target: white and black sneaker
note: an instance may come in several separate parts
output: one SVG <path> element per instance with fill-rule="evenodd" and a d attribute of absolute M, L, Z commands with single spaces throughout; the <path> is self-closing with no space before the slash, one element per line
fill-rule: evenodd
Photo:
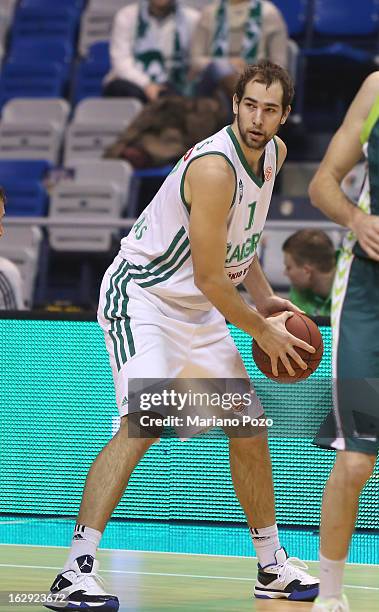
<path fill-rule="evenodd" d="M 45 604 L 46 608 L 57 611 L 64 610 L 72 612 L 82 612 L 88 610 L 93 610 L 97 612 L 117 612 L 119 608 L 119 601 L 117 597 L 106 593 L 102 579 L 98 575 L 99 562 L 94 559 L 91 555 L 82 555 L 76 559 L 72 567 L 68 570 L 58 575 L 52 585 L 50 591 L 48 600 Z"/>
<path fill-rule="evenodd" d="M 264 567 L 262 568 L 258 563 L 258 575 L 254 590 L 255 597 L 264 599 L 268 598 L 277 599 L 287 599 L 293 601 L 314 601 L 318 594 L 319 590 L 319 580 L 311 576 L 303 570 L 308 569 L 307 565 L 297 558 L 293 557 L 288 557 L 284 548 L 280 548 L 275 554 L 276 564 Z"/>

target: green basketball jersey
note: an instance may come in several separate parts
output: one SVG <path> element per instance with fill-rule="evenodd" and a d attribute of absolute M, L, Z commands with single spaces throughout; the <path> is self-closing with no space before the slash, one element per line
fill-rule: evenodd
<path fill-rule="evenodd" d="M 379 215 L 379 95 L 375 101 L 367 118 L 362 129 L 361 136 L 361 141 L 366 161 L 366 173 L 358 203 L 359 208 L 369 214 Z M 361 257 L 368 258 L 368 256 L 356 240 L 355 237 L 347 236 L 355 241 L 353 248 L 353 253 Z"/>

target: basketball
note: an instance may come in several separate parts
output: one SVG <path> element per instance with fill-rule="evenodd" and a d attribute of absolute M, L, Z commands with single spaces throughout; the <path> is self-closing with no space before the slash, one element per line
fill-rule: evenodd
<path fill-rule="evenodd" d="M 280 383 L 294 383 L 307 378 L 316 370 L 322 358 L 323 352 L 323 339 L 318 327 L 310 318 L 301 313 L 294 313 L 292 317 L 288 318 L 286 322 L 286 328 L 291 334 L 313 346 L 317 350 L 312 354 L 296 346 L 295 349 L 300 355 L 308 367 L 304 370 L 289 356 L 289 360 L 295 372 L 295 376 L 290 376 L 280 358 L 278 361 L 278 377 L 274 376 L 271 369 L 271 362 L 269 356 L 263 351 L 255 340 L 253 340 L 253 357 L 256 364 L 260 371 L 267 377 Z M 276 313 L 275 317 L 282 313 Z"/>

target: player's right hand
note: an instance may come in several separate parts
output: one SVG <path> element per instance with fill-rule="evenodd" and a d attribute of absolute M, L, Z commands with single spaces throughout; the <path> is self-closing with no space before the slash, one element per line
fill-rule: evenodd
<path fill-rule="evenodd" d="M 265 318 L 265 325 L 259 336 L 255 335 L 255 339 L 263 351 L 270 357 L 271 363 L 271 368 L 274 376 L 278 376 L 278 359 L 281 360 L 287 371 L 290 376 L 294 376 L 295 372 L 289 359 L 289 355 L 303 370 L 307 370 L 307 365 L 295 349 L 295 347 L 301 348 L 311 353 L 315 353 L 315 348 L 304 341 L 291 334 L 286 328 L 285 323 L 295 313 L 287 311 L 285 311 L 278 316 Z"/>
<path fill-rule="evenodd" d="M 358 209 L 352 225 L 352 229 L 358 240 L 360 245 L 370 258 L 376 261 L 379 261 L 379 215 L 369 215 Z"/>

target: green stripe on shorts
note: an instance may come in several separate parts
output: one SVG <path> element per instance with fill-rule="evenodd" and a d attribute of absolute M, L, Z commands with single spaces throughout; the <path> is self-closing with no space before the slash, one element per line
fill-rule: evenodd
<path fill-rule="evenodd" d="M 110 279 L 109 287 L 106 293 L 106 302 L 103 313 L 105 318 L 109 320 L 111 320 L 109 316 L 109 311 L 111 304 L 111 295 L 113 291 L 113 282 L 116 277 L 123 268 L 127 263 L 124 259 L 120 264 L 117 269 L 112 275 Z"/>
<path fill-rule="evenodd" d="M 128 283 L 131 277 L 129 273 L 128 276 L 122 281 L 121 286 L 121 294 L 123 297 L 121 308 L 121 314 L 124 320 L 124 324 L 127 338 L 130 357 L 132 357 L 136 352 L 132 333 L 130 323 L 130 318 L 127 312 L 129 298 L 126 291 Z"/>
<path fill-rule="evenodd" d="M 104 315 L 111 323 L 109 334 L 113 344 L 115 359 L 118 372 L 126 362 L 128 358 L 126 344 L 127 342 L 130 358 L 135 354 L 135 347 L 130 325 L 130 318 L 127 313 L 127 306 L 129 299 L 126 293 L 127 284 L 131 279 L 128 262 L 125 259 L 118 267 L 110 279 L 110 286 L 106 294 L 106 305 L 104 311 Z M 121 311 L 119 316 L 116 315 L 121 307 Z M 116 289 L 114 296 L 111 297 L 114 289 Z M 124 316 L 125 322 L 121 321 Z"/>

